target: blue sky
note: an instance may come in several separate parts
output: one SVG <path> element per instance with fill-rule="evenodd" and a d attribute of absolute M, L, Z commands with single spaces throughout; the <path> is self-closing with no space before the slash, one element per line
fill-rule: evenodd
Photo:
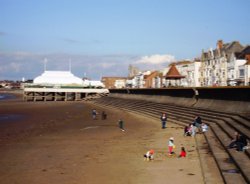
<path fill-rule="evenodd" d="M 215 48 L 217 40 L 222 39 L 225 43 L 237 40 L 243 45 L 250 44 L 250 17 L 249 10 L 250 0 L 124 0 L 0 0 L 0 79 L 21 80 L 21 78 L 31 79 L 39 75 L 43 72 L 44 57 L 48 59 L 48 70 L 68 70 L 68 64 L 71 59 L 72 71 L 78 78 L 86 75 L 93 79 L 98 79 L 102 76 L 127 76 L 129 64 L 136 65 L 140 70 L 153 69 L 159 69 L 166 66 L 174 60 L 191 59 L 200 56 L 202 49 Z"/>

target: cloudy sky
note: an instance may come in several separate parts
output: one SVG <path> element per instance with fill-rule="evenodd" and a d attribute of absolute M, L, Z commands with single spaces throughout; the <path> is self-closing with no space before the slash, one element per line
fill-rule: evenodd
<path fill-rule="evenodd" d="M 191 59 L 200 56 L 202 49 L 215 48 L 217 40 L 221 39 L 227 42 L 237 40 L 244 45 L 250 44 L 250 17 L 249 10 L 250 0 L 122 0 L 0 0 L 0 80 L 7 79 L 11 80 L 32 79 L 44 72 L 44 59 L 47 58 L 47 70 L 69 70 L 69 61 L 71 61 L 71 71 L 78 77 L 88 77 L 94 79 L 99 79 L 103 76 L 127 76 L 129 63 L 136 66 L 141 70 L 151 69 L 156 70 L 167 66 L 169 62 L 185 59 Z"/>

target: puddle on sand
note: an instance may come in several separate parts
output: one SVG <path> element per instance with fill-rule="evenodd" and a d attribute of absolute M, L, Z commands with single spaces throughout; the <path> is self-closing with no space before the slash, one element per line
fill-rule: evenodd
<path fill-rule="evenodd" d="M 237 169 L 229 169 L 227 170 L 222 170 L 223 173 L 233 173 L 231 174 L 235 173 L 239 173 L 241 172 Z"/>
<path fill-rule="evenodd" d="M 0 123 L 5 122 L 13 121 L 17 121 L 23 119 L 24 116 L 23 115 L 11 114 L 4 114 L 0 115 Z"/>

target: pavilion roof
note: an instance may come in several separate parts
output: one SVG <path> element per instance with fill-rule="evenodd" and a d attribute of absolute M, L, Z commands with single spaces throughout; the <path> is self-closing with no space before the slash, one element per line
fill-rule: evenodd
<path fill-rule="evenodd" d="M 185 78 L 185 76 L 180 75 L 180 74 L 175 65 L 171 65 L 171 66 L 168 72 L 167 73 L 165 78 L 168 79 L 178 79 Z"/>

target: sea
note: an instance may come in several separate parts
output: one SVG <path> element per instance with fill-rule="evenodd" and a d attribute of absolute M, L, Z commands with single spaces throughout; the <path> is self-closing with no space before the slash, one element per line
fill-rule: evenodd
<path fill-rule="evenodd" d="M 11 122 L 16 121 L 18 121 L 24 118 L 24 116 L 19 114 L 1 114 L 0 112 L 0 123 L 10 122 L 11 120 Z M 16 97 L 14 95 L 5 93 L 0 93 L 0 105 L 2 100 L 3 101 L 9 99 L 15 99 Z"/>
<path fill-rule="evenodd" d="M 15 96 L 11 94 L 1 93 L 0 94 L 0 101 L 3 100 L 12 99 L 17 98 Z"/>

